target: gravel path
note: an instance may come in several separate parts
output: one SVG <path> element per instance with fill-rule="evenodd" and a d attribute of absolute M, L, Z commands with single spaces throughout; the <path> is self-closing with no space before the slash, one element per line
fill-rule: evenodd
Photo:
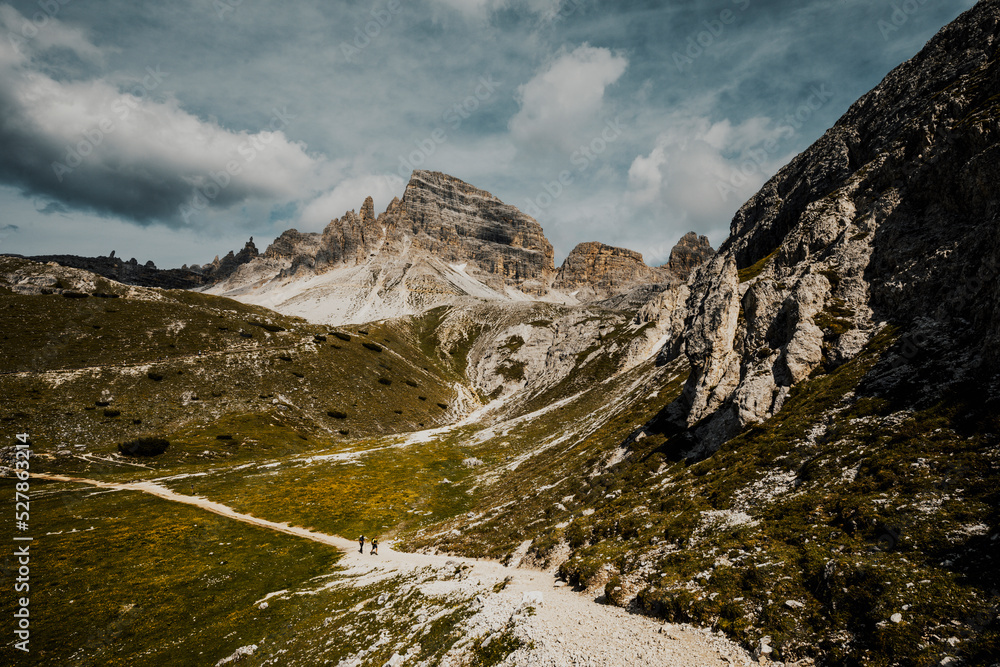
<path fill-rule="evenodd" d="M 395 551 L 390 541 L 379 544 L 379 555 L 359 554 L 356 541 L 267 520 L 234 511 L 227 506 L 199 497 L 181 494 L 151 482 L 113 483 L 59 475 L 31 474 L 40 479 L 87 484 L 101 488 L 140 491 L 174 502 L 189 504 L 235 520 L 334 546 L 346 553 L 342 563 L 361 583 L 428 567 L 461 572 L 460 576 L 436 582 L 425 592 L 432 594 L 458 593 L 476 597 L 476 613 L 465 623 L 468 638 L 494 636 L 506 630 L 521 639 L 523 646 L 501 663 L 505 667 L 537 666 L 542 667 L 707 667 L 754 664 L 745 651 L 718 634 L 684 625 L 665 624 L 614 606 L 594 603 L 593 595 L 573 591 L 550 572 L 506 567 L 494 561 Z M 463 652 L 460 646 L 442 665 L 460 665 Z M 402 656 L 393 667 L 406 664 Z M 503 590 L 494 591 L 506 580 Z"/>

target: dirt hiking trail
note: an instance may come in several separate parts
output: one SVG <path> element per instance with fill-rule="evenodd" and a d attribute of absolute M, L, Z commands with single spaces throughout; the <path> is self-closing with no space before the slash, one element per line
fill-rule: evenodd
<path fill-rule="evenodd" d="M 378 555 L 371 555 L 368 541 L 360 554 L 357 541 L 255 517 L 201 497 L 181 494 L 152 482 L 114 483 L 62 475 L 32 474 L 35 479 L 84 484 L 104 489 L 138 491 L 170 501 L 192 505 L 230 519 L 329 545 L 345 552 L 340 563 L 362 583 L 429 567 L 458 574 L 435 583 L 433 593 L 445 594 L 455 592 L 476 596 L 476 614 L 465 624 L 468 634 L 478 636 L 495 633 L 505 627 L 514 627 L 516 635 L 526 644 L 501 662 L 502 667 L 536 666 L 541 667 L 708 667 L 756 664 L 746 651 L 720 635 L 686 625 L 667 624 L 609 605 L 595 603 L 594 592 L 575 592 L 549 572 L 505 566 L 495 561 L 396 551 L 390 541 L 380 542 Z M 406 666 L 405 656 L 394 656 L 391 667 Z M 368 664 L 361 660 L 343 663 L 339 667 L 360 667 Z M 452 663 L 446 659 L 441 665 L 462 665 L 460 655 Z"/>

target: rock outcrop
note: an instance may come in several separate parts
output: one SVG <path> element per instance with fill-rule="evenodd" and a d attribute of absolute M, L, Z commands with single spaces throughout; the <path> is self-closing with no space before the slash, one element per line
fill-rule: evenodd
<path fill-rule="evenodd" d="M 658 268 L 667 270 L 682 282 L 686 282 L 691 273 L 704 262 L 713 256 L 715 252 L 706 236 L 700 236 L 692 231 L 684 235 L 671 251 L 668 263 Z"/>
<path fill-rule="evenodd" d="M 48 255 L 27 257 L 27 259 L 42 263 L 53 262 L 63 266 L 87 271 L 125 284 L 168 289 L 188 289 L 200 287 L 209 282 L 200 272 L 189 269 L 158 269 L 151 260 L 142 265 L 134 258 L 126 261 L 114 256 L 114 250 L 111 255 L 104 257 L 87 257 L 72 255 Z"/>
<path fill-rule="evenodd" d="M 932 401 L 949 388 L 973 381 L 985 394 L 1000 395 L 998 347 L 1000 334 L 1000 204 L 995 183 L 1000 182 L 1000 0 L 983 0 L 936 35 L 918 55 L 893 70 L 878 86 L 855 103 L 825 135 L 772 178 L 733 217 L 731 235 L 714 260 L 697 269 L 685 307 L 684 342 L 664 349 L 664 361 L 685 352 L 693 368 L 681 401 L 670 413 L 679 426 L 695 428 L 698 443 L 688 454 L 703 455 L 748 424 L 764 420 L 780 408 L 791 386 L 852 359 L 886 323 L 898 328 L 902 338 L 893 352 L 906 363 L 884 364 L 875 371 L 882 388 L 907 386 L 913 403 Z"/>
<path fill-rule="evenodd" d="M 209 278 L 228 273 L 210 288 L 212 292 L 274 308 L 285 313 L 331 324 L 357 322 L 413 314 L 441 305 L 454 305 L 476 301 L 545 301 L 572 305 L 599 301 L 603 308 L 634 311 L 651 303 L 676 304 L 677 298 L 659 299 L 662 291 L 680 286 L 690 269 L 713 252 L 706 238 L 688 233 L 673 251 L 671 264 L 658 268 L 647 266 L 638 252 L 597 243 L 579 244 L 556 272 L 552 247 L 538 222 L 490 193 L 438 172 L 414 171 L 402 199 L 394 199 L 383 213 L 375 217 L 373 200 L 368 197 L 359 212 L 351 211 L 329 223 L 322 233 L 284 232 L 260 255 L 248 251 L 212 264 L 221 268 L 215 273 L 205 272 Z M 666 326 L 674 321 L 657 313 L 653 319 Z"/>
<path fill-rule="evenodd" d="M 438 172 L 414 171 L 399 206 L 390 208 L 385 214 L 390 242 L 398 245 L 411 238 L 413 245 L 450 264 L 474 263 L 474 275 L 494 290 L 510 286 L 527 294 L 540 295 L 544 293 L 554 273 L 553 249 L 537 222 L 513 206 L 505 204 L 488 192 L 476 188 L 460 180 Z"/>
<path fill-rule="evenodd" d="M 577 245 L 569 254 L 558 271 L 553 284 L 554 289 L 572 293 L 581 301 L 603 299 L 639 285 L 661 283 L 668 285 L 676 282 L 674 274 L 665 270 L 650 267 L 644 262 L 641 254 L 631 250 L 610 246 L 596 242 L 586 242 Z"/>

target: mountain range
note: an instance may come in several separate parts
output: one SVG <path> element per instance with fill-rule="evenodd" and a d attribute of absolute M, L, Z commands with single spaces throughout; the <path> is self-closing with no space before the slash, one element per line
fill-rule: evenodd
<path fill-rule="evenodd" d="M 540 223 L 490 194 L 444 173 L 414 171 L 404 194 L 376 216 L 371 198 L 316 233 L 284 232 L 261 254 L 253 243 L 208 264 L 167 271 L 109 258 L 0 257 L 0 316 L 4 317 L 3 422 L 32 433 L 41 469 L 115 480 L 145 478 L 270 519 L 340 534 L 391 532 L 405 548 L 499 560 L 512 566 L 556 569 L 562 580 L 601 601 L 675 623 L 709 626 L 743 645 L 756 659 L 794 665 L 1000 665 L 1000 205 L 1000 0 L 980 0 L 852 106 L 822 137 L 773 176 L 736 214 L 718 252 L 693 232 L 682 238 L 663 267 L 648 267 L 639 253 L 594 242 L 577 245 L 558 269 Z M 312 618 L 282 650 L 303 657 L 325 645 L 320 613 L 303 594 L 282 619 Z M 476 664 L 499 664 L 521 646 L 511 625 L 478 639 Z M 258 638 L 253 629 L 219 614 L 219 659 Z M 171 441 L 167 451 L 138 465 L 117 446 L 152 435 Z M 396 627 L 379 659 L 414 650 L 418 640 Z M 460 602 L 459 636 L 485 605 L 484 599 Z M 205 567 L 215 567 L 222 539 L 195 550 Z M 500 637 L 509 650 L 490 663 L 480 649 Z M 471 649 L 444 632 L 439 654 Z M 84 589 L 85 574 L 72 574 L 66 586 Z M 100 645 L 105 659 L 124 648 Z"/>

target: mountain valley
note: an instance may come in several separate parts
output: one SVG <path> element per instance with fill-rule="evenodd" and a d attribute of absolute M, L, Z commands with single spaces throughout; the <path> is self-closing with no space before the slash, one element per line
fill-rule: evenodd
<path fill-rule="evenodd" d="M 261 253 L 251 239 L 240 252 L 170 272 L 113 258 L 0 256 L 1 379 L 7 432 L 0 485 L 14 497 L 19 433 L 30 434 L 33 629 L 37 664 L 470 665 L 630 664 L 655 654 L 636 650 L 593 664 L 538 628 L 571 587 L 587 605 L 603 605 L 635 638 L 658 634 L 650 646 L 675 664 L 894 665 L 1000 665 L 1000 135 L 1000 0 L 981 0 L 852 106 L 825 135 L 784 167 L 739 209 L 719 250 L 693 232 L 682 237 L 664 266 L 648 266 L 638 252 L 594 242 L 579 243 L 558 268 L 540 223 L 487 192 L 441 172 L 414 170 L 403 196 L 376 215 L 371 197 L 318 232 L 285 231 Z M 381 569 L 337 550 L 336 543 L 268 529 L 266 522 L 343 538 L 379 536 L 397 560 Z M 199 508 L 199 502 L 260 520 L 251 527 Z M 136 456 L 138 444 L 154 438 L 169 444 L 156 456 Z M 689 648 L 675 656 L 661 634 Z M 14 574 L 17 560 L 8 552 L 2 567 Z"/>

